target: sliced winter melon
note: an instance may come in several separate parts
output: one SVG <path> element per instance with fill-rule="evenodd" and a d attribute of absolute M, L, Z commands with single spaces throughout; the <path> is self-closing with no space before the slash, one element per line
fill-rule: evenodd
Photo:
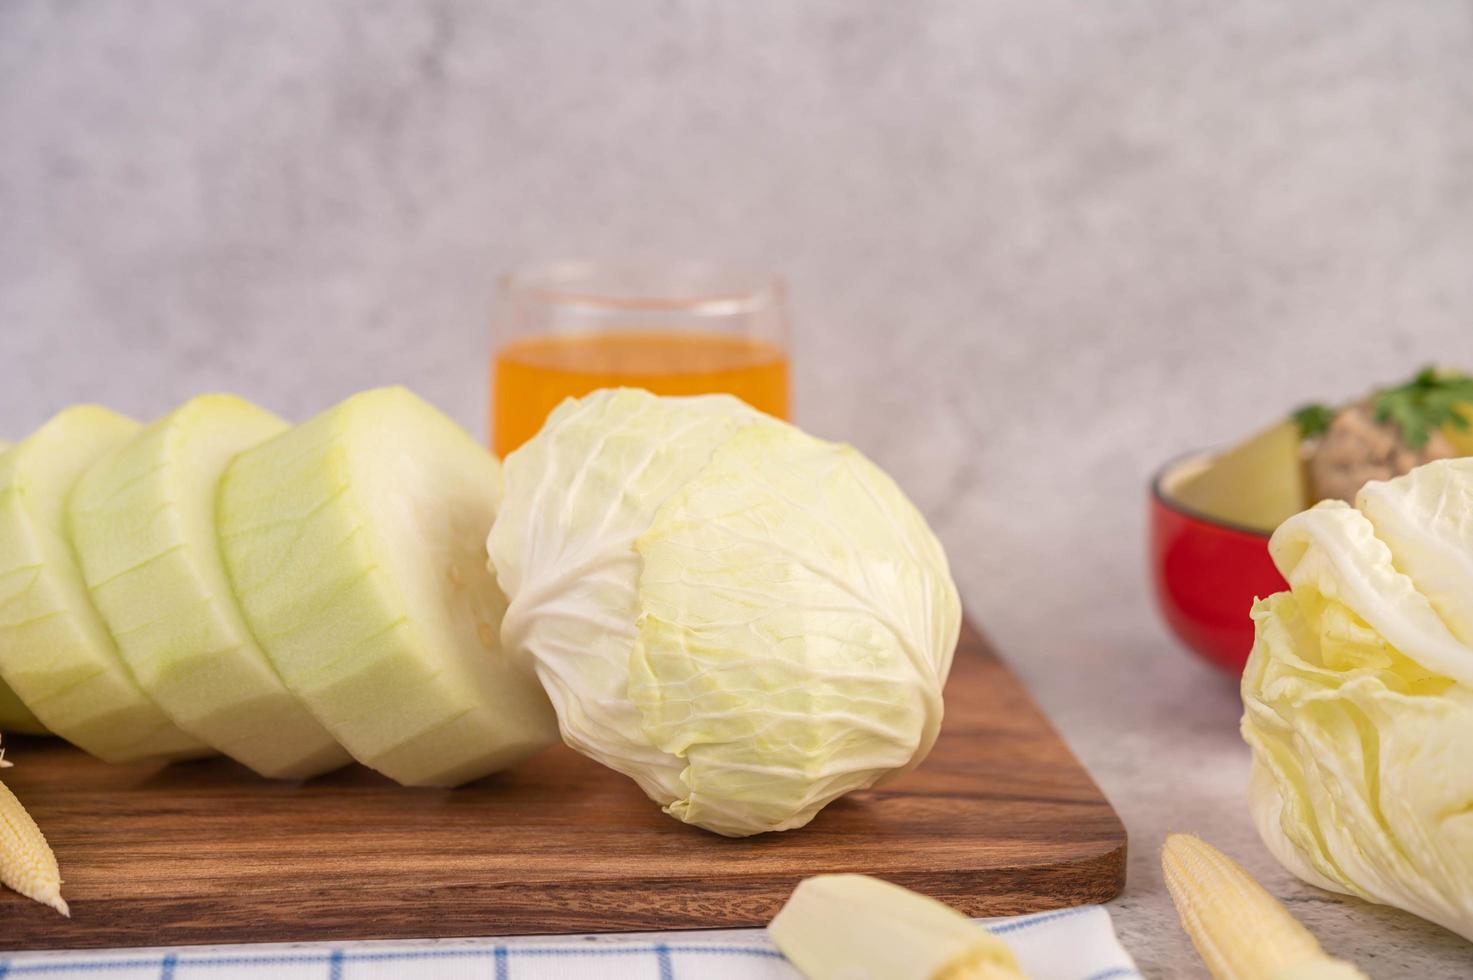
<path fill-rule="evenodd" d="M 1443 426 L 1442 431 L 1459 456 L 1473 456 L 1473 427 L 1465 429 L 1459 428 L 1457 423 L 1449 422 Z M 1462 418 L 1473 424 L 1473 403 L 1459 403 L 1455 408 Z"/>
<path fill-rule="evenodd" d="M 180 728 L 264 776 L 302 779 L 340 767 L 351 759 L 283 683 L 248 629 L 233 596 L 216 536 L 215 509 L 219 479 L 233 456 L 288 429 L 287 424 L 269 412 L 231 395 L 205 395 L 194 399 L 144 428 L 136 437 L 91 465 L 68 501 L 72 539 L 90 594 L 138 683 Z"/>
<path fill-rule="evenodd" d="M 99 457 L 125 443 L 140 429 L 136 422 L 100 407 L 83 405 L 64 410 L 0 458 L 0 676 L 49 730 L 108 762 L 179 758 L 208 754 L 208 748 L 176 727 L 138 686 L 119 655 L 116 644 L 90 600 L 66 532 L 66 498 L 85 469 Z"/>
<path fill-rule="evenodd" d="M 45 727 L 4 682 L 0 680 L 0 733 L 11 732 L 20 734 L 41 735 L 50 734 Z"/>
<path fill-rule="evenodd" d="M 1199 469 L 1182 471 L 1175 485 L 1162 488 L 1176 501 L 1207 516 L 1267 531 L 1311 504 L 1304 469 L 1300 459 L 1301 436 L 1298 425 L 1291 418 L 1214 457 Z"/>
<path fill-rule="evenodd" d="M 254 634 L 288 686 L 357 760 L 406 785 L 454 785 L 505 768 L 557 739 L 555 717 L 531 671 L 503 656 L 497 636 L 506 601 L 486 569 L 485 542 L 500 497 L 499 466 L 487 452 L 444 415 L 402 388 L 384 388 L 360 394 L 234 459 L 222 480 L 218 512 L 220 539 L 234 590 Z"/>
<path fill-rule="evenodd" d="M 4 682 L 0 678 L 0 733 L 7 732 L 40 735 L 48 734 L 44 726 Z M 0 440 L 0 455 L 10 448 L 10 444 Z"/>

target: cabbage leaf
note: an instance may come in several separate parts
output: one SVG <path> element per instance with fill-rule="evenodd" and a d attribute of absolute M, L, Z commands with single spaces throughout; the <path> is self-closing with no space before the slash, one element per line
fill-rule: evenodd
<path fill-rule="evenodd" d="M 540 435 L 505 461 L 505 501 L 488 543 L 493 567 L 511 602 L 502 629 L 506 648 L 530 657 L 556 708 L 566 743 L 632 778 L 673 817 L 732 837 L 803 826 L 832 799 L 919 763 L 935 740 L 942 716 L 941 693 L 959 630 L 960 606 L 940 544 L 895 483 L 854 449 L 816 439 L 725 396 L 660 398 L 635 390 L 609 390 L 560 406 Z"/>
<path fill-rule="evenodd" d="M 1469 515 L 1447 512 L 1448 501 L 1461 499 L 1473 476 L 1468 466 L 1434 462 L 1386 484 L 1369 484 L 1355 507 L 1328 501 L 1285 522 L 1272 538 L 1271 552 L 1292 589 L 1255 603 L 1256 642 L 1242 680 L 1244 736 L 1255 752 L 1250 802 L 1255 825 L 1272 852 L 1289 870 L 1312 884 L 1407 910 L 1473 939 L 1473 765 L 1473 650 L 1459 636 L 1473 593 L 1457 594 L 1458 548 Z"/>

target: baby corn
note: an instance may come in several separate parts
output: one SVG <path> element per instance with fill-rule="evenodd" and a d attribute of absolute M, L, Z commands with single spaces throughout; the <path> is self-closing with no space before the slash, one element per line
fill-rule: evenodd
<path fill-rule="evenodd" d="M 1167 885 L 1183 926 L 1215 980 L 1367 980 L 1353 964 L 1327 956 L 1315 938 L 1240 866 L 1193 834 L 1170 834 L 1162 851 L 1162 865 Z"/>
<path fill-rule="evenodd" d="M 1005 943 L 960 913 L 942 903 L 887 882 L 863 875 L 821 875 L 802 881 L 767 930 L 779 949 L 809 980 L 1024 980 L 1013 955 Z"/>
<path fill-rule="evenodd" d="M 19 801 L 4 783 L 0 781 L 0 883 L 35 901 L 42 903 L 69 917 L 69 908 L 60 893 L 61 882 L 57 861 L 43 834 Z M 0 750 L 0 766 L 10 766 L 3 758 L 3 750 Z"/>

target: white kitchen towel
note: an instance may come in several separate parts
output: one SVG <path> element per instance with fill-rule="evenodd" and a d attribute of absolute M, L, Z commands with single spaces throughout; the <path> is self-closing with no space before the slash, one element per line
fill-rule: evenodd
<path fill-rule="evenodd" d="M 50 980 L 341 980 L 630 980 L 800 980 L 760 929 L 736 931 L 494 939 L 403 941 L 336 944 L 280 944 L 97 952 L 0 954 L 0 980 L 35 977 Z M 980 920 L 1012 946 L 1027 976 L 1035 980 L 1116 980 L 1141 976 L 1118 941 L 1108 912 L 1101 906 L 1085 906 L 1020 917 Z"/>

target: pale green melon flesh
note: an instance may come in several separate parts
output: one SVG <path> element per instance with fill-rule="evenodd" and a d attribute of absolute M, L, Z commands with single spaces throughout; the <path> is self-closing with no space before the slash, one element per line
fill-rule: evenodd
<path fill-rule="evenodd" d="M 285 686 L 247 628 L 232 593 L 216 536 L 215 507 L 219 479 L 234 455 L 286 430 L 287 424 L 269 412 L 231 395 L 201 395 L 143 429 L 135 438 L 95 462 L 80 481 L 69 502 L 72 539 L 90 594 L 138 683 L 180 728 L 263 776 L 306 779 L 349 763 L 349 756 Z"/>
<path fill-rule="evenodd" d="M 486 567 L 485 543 L 499 495 L 499 464 L 453 422 L 402 388 L 367 391 L 236 458 L 222 481 L 218 513 L 220 539 L 235 592 L 254 634 L 287 684 L 356 759 L 406 785 L 455 785 L 504 768 L 557 740 L 555 717 L 531 671 L 503 657 L 497 635 L 505 601 Z"/>
<path fill-rule="evenodd" d="M 0 679 L 0 733 L 7 732 L 38 735 L 48 734 L 44 726 L 4 682 Z M 0 454 L 11 448 L 9 443 L 0 441 Z"/>
<path fill-rule="evenodd" d="M 66 533 L 65 502 L 76 481 L 93 461 L 129 440 L 140 429 L 137 423 L 101 407 L 82 405 L 61 412 L 0 458 L 0 675 L 19 698 L 53 732 L 106 761 L 164 760 L 209 754 L 208 748 L 176 727 L 142 691 L 119 656 L 116 645 L 91 602 Z"/>
<path fill-rule="evenodd" d="M 9 731 L 27 734 L 45 734 L 45 728 L 24 705 L 2 680 L 0 680 L 0 733 Z M 11 448 L 9 443 L 0 441 L 0 454 Z"/>
<path fill-rule="evenodd" d="M 0 733 L 11 732 L 20 734 L 41 735 L 50 734 L 45 727 L 4 682 L 0 680 Z"/>

